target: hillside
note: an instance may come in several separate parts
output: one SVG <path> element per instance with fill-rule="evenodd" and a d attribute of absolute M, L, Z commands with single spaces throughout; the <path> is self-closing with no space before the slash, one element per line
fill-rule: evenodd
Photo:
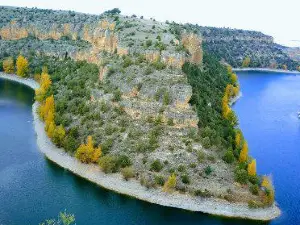
<path fill-rule="evenodd" d="M 211 54 L 215 55 L 218 59 L 230 64 L 233 68 L 242 67 L 243 60 L 247 57 L 249 57 L 251 61 L 248 67 L 269 68 L 273 68 L 284 69 L 286 65 L 288 70 L 296 70 L 300 64 L 299 59 L 294 57 L 289 53 L 293 49 L 274 43 L 273 37 L 264 34 L 260 32 L 226 28 L 204 27 L 190 24 L 186 24 L 185 27 L 194 31 L 202 33 L 203 39 L 203 46 L 204 50 Z"/>
<path fill-rule="evenodd" d="M 5 72 L 15 73 L 15 61 L 19 76 L 34 78 L 42 85 L 36 92 L 36 99 L 40 104 L 39 112 L 41 119 L 45 121 L 45 130 L 53 142 L 83 163 L 97 163 L 105 173 L 121 172 L 125 179 L 134 178 L 147 188 L 157 188 L 166 191 L 207 198 L 212 197 L 231 202 L 247 204 L 253 208 L 274 206 L 274 190 L 267 178 L 256 175 L 256 167 L 248 153 L 247 144 L 237 126 L 238 122 L 234 113 L 230 108 L 230 101 L 238 95 L 239 88 L 236 76 L 230 69 L 219 63 L 218 59 L 209 53 L 220 47 L 222 42 L 208 41 L 205 31 L 201 30 L 204 40 L 204 54 L 202 48 L 202 36 L 185 25 L 164 23 L 131 16 L 123 16 L 115 9 L 99 16 L 72 12 L 8 7 L 0 7 L 1 18 L 0 25 L 0 61 Z M 20 64 L 20 55 L 24 56 L 28 62 L 28 69 L 21 73 L 19 69 L 27 63 Z M 259 35 L 264 43 L 271 43 L 270 38 Z M 233 66 L 239 56 L 230 59 Z M 206 47 L 210 42 L 212 47 Z M 245 46 L 250 48 L 247 41 Z"/>

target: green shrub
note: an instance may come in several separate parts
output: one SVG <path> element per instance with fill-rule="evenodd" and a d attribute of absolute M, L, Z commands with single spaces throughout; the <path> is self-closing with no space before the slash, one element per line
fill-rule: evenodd
<path fill-rule="evenodd" d="M 179 165 L 177 170 L 180 172 L 185 172 L 186 171 L 186 167 L 183 165 Z"/>
<path fill-rule="evenodd" d="M 122 94 L 120 90 L 118 89 L 114 91 L 113 94 L 113 101 L 116 101 L 117 102 L 121 100 L 121 96 Z"/>
<path fill-rule="evenodd" d="M 258 195 L 259 191 L 259 187 L 256 183 L 255 185 L 251 185 L 250 188 L 250 192 L 255 195 Z"/>
<path fill-rule="evenodd" d="M 110 138 L 108 139 L 101 144 L 101 148 L 102 152 L 104 155 L 108 153 L 109 153 L 110 150 L 113 144 L 113 139 Z"/>
<path fill-rule="evenodd" d="M 210 175 L 213 171 L 213 169 L 209 166 L 207 166 L 204 171 L 206 175 Z"/>
<path fill-rule="evenodd" d="M 126 56 L 124 59 L 123 64 L 123 68 L 126 68 L 132 65 L 133 63 L 130 57 Z"/>
<path fill-rule="evenodd" d="M 168 118 L 167 124 L 170 126 L 174 126 L 174 123 L 173 118 Z"/>
<path fill-rule="evenodd" d="M 166 90 L 163 96 L 163 104 L 165 105 L 169 105 L 171 101 L 170 98 L 169 92 L 167 91 Z"/>
<path fill-rule="evenodd" d="M 246 170 L 242 169 L 236 169 L 235 172 L 235 180 L 240 183 L 242 184 L 246 184 L 248 180 L 248 174 Z"/>
<path fill-rule="evenodd" d="M 202 141 L 203 147 L 207 149 L 211 147 L 211 142 L 209 137 L 204 137 Z"/>
<path fill-rule="evenodd" d="M 161 160 L 155 160 L 155 162 L 154 160 L 150 166 L 150 170 L 152 171 L 159 172 L 163 169 L 163 164 L 159 161 Z"/>
<path fill-rule="evenodd" d="M 190 179 L 188 175 L 186 174 L 185 174 L 181 176 L 181 179 L 184 184 L 190 184 Z"/>
<path fill-rule="evenodd" d="M 164 177 L 160 176 L 156 175 L 158 176 L 155 176 L 155 183 L 160 186 L 163 186 L 165 182 L 165 181 Z"/>
<path fill-rule="evenodd" d="M 153 73 L 153 69 L 149 66 L 147 66 L 144 72 L 145 75 L 149 75 L 149 74 Z"/>
<path fill-rule="evenodd" d="M 259 177 L 257 176 L 249 176 L 248 178 L 250 182 L 254 185 L 257 184 L 258 186 L 260 179 L 259 181 Z"/>
<path fill-rule="evenodd" d="M 118 171 L 117 162 L 117 160 L 115 156 L 110 155 L 106 155 L 100 158 L 98 163 L 100 167 L 104 173 L 114 173 Z"/>
<path fill-rule="evenodd" d="M 198 151 L 197 154 L 198 163 L 199 161 L 200 163 L 204 161 L 205 157 L 205 153 L 201 151 Z"/>
<path fill-rule="evenodd" d="M 147 40 L 145 44 L 145 45 L 148 49 L 152 44 L 152 40 Z"/>
<path fill-rule="evenodd" d="M 127 155 L 120 155 L 118 156 L 117 157 L 117 166 L 120 168 L 128 167 L 132 165 L 132 163 L 130 159 Z"/>
<path fill-rule="evenodd" d="M 233 163 L 235 158 L 233 152 L 230 150 L 228 150 L 223 157 L 223 160 L 228 163 L 230 164 Z"/>
<path fill-rule="evenodd" d="M 135 171 L 133 167 L 124 167 L 126 168 L 122 168 L 121 172 L 123 176 L 123 178 L 127 181 L 131 178 L 135 177 Z"/>

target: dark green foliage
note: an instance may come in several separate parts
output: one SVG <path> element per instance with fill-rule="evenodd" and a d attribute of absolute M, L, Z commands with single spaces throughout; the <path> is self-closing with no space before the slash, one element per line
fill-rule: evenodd
<path fill-rule="evenodd" d="M 199 122 L 199 128 L 203 127 L 201 136 L 209 138 L 210 145 L 221 145 L 227 148 L 233 146 L 234 135 L 234 128 L 228 120 L 223 119 L 222 114 L 222 105 L 221 101 L 224 94 L 226 85 L 230 83 L 229 77 L 227 73 L 227 69 L 218 62 L 215 58 L 208 55 L 209 54 L 204 54 L 203 65 L 203 69 L 196 65 L 185 63 L 182 70 L 187 74 L 188 82 L 192 86 L 193 92 L 190 103 L 196 107 L 197 113 L 200 119 Z M 208 139 L 206 139 L 204 144 L 208 144 Z"/>
<path fill-rule="evenodd" d="M 160 186 L 163 186 L 165 182 L 165 179 L 161 176 L 157 175 L 158 176 L 155 176 L 154 180 L 155 178 L 155 183 Z"/>
<path fill-rule="evenodd" d="M 104 14 L 111 15 L 120 14 L 121 12 L 119 8 L 113 8 L 115 9 L 105 11 Z"/>
<path fill-rule="evenodd" d="M 0 60 L 0 71 L 3 71 L 3 62 L 4 61 Z"/>
<path fill-rule="evenodd" d="M 209 166 L 207 166 L 204 171 L 206 175 L 210 175 L 213 171 L 213 169 Z"/>
<path fill-rule="evenodd" d="M 163 164 L 159 161 L 161 160 L 155 160 L 155 162 L 154 160 L 150 166 L 150 170 L 152 171 L 159 172 L 163 169 Z"/>
<path fill-rule="evenodd" d="M 151 46 L 152 44 L 152 40 L 147 40 L 145 44 L 147 48 Z"/>
<path fill-rule="evenodd" d="M 186 167 L 183 165 L 179 165 L 178 167 L 178 171 L 181 172 L 185 172 L 186 171 Z"/>
<path fill-rule="evenodd" d="M 184 184 L 190 184 L 190 179 L 188 175 L 186 174 L 185 174 L 181 176 L 181 179 Z"/>
<path fill-rule="evenodd" d="M 131 166 L 132 164 L 132 163 L 129 157 L 125 155 L 119 155 L 117 158 L 117 163 L 118 167 L 122 168 Z"/>
<path fill-rule="evenodd" d="M 114 91 L 113 94 L 113 101 L 116 101 L 117 102 L 121 100 L 121 96 L 122 94 L 120 90 L 118 89 Z"/>
<path fill-rule="evenodd" d="M 260 180 L 258 176 L 249 176 L 248 178 L 249 180 L 253 185 L 258 184 L 259 184 Z"/>

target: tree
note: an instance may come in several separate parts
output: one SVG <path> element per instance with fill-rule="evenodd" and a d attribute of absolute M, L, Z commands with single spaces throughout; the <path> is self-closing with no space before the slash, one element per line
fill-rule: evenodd
<path fill-rule="evenodd" d="M 40 102 L 44 100 L 46 92 L 47 92 L 50 87 L 52 83 L 52 82 L 48 73 L 44 72 L 41 74 L 40 81 L 40 88 L 36 89 L 35 92 L 35 99 Z M 44 71 L 44 68 L 43 69 Z"/>
<path fill-rule="evenodd" d="M 270 177 L 266 176 L 263 176 L 262 182 L 261 185 L 264 189 L 265 187 L 265 193 L 263 197 L 263 201 L 265 205 L 269 205 L 273 204 L 275 196 L 275 193 L 273 185 L 271 180 Z"/>
<path fill-rule="evenodd" d="M 243 137 L 242 132 L 238 129 L 237 131 L 236 129 L 235 136 L 235 145 L 237 149 L 240 149 L 243 141 Z"/>
<path fill-rule="evenodd" d="M 21 77 L 24 77 L 28 75 L 28 69 L 29 71 L 28 64 L 28 60 L 24 57 L 21 55 L 19 55 L 16 62 L 17 71 L 17 75 Z"/>
<path fill-rule="evenodd" d="M 242 163 L 247 161 L 248 157 L 248 145 L 246 141 L 244 141 L 242 149 L 240 153 L 239 159 L 239 163 L 240 162 Z"/>
<path fill-rule="evenodd" d="M 53 141 L 56 145 L 61 146 L 62 146 L 64 139 L 66 135 L 66 133 L 64 128 L 61 124 L 60 126 L 57 126 L 54 131 L 53 136 Z"/>
<path fill-rule="evenodd" d="M 85 163 L 96 163 L 99 159 L 102 154 L 102 152 L 100 146 L 98 148 L 94 148 L 94 142 L 93 144 L 92 136 L 88 136 L 87 139 L 87 143 L 85 144 L 81 144 L 77 150 L 75 156 L 78 159 L 82 162 Z"/>
<path fill-rule="evenodd" d="M 248 56 L 243 60 L 242 65 L 242 67 L 249 67 L 251 60 L 249 56 Z"/>
<path fill-rule="evenodd" d="M 233 84 L 237 84 L 238 78 L 236 74 L 235 73 L 231 73 L 230 77 L 231 81 Z"/>
<path fill-rule="evenodd" d="M 14 73 L 14 62 L 12 57 L 8 57 L 10 58 L 6 58 L 3 62 L 3 66 L 4 72 L 10 74 Z"/>
<path fill-rule="evenodd" d="M 173 190 L 175 188 L 177 180 L 176 182 L 176 175 L 174 173 L 170 176 L 169 176 L 168 180 L 165 183 L 163 187 L 163 191 L 165 192 L 169 192 Z"/>
<path fill-rule="evenodd" d="M 282 69 L 285 70 L 289 69 L 288 68 L 287 65 L 283 64 L 285 65 L 282 65 Z"/>
<path fill-rule="evenodd" d="M 248 165 L 248 175 L 253 176 L 257 175 L 256 174 L 256 161 L 254 158 Z"/>

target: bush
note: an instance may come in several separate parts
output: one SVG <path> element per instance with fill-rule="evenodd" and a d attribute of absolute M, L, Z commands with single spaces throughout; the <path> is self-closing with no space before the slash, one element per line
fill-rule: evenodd
<path fill-rule="evenodd" d="M 206 189 L 204 191 L 200 190 L 196 190 L 194 193 L 195 196 L 206 197 L 210 197 L 211 196 L 210 192 Z"/>
<path fill-rule="evenodd" d="M 240 183 L 242 184 L 246 184 L 248 180 L 248 174 L 246 170 L 242 169 L 236 169 L 235 174 L 235 180 Z"/>
<path fill-rule="evenodd" d="M 202 143 L 203 147 L 207 149 L 211 147 L 211 142 L 209 137 L 204 137 L 202 141 Z"/>
<path fill-rule="evenodd" d="M 132 165 L 132 163 L 129 157 L 125 155 L 120 155 L 118 156 L 117 157 L 117 166 L 120 168 L 128 167 Z"/>
<path fill-rule="evenodd" d="M 206 175 L 210 175 L 213 171 L 213 169 L 209 166 L 207 166 L 204 171 Z"/>
<path fill-rule="evenodd" d="M 116 101 L 117 102 L 121 100 L 121 96 L 122 94 L 120 90 L 118 89 L 114 91 L 113 94 L 113 101 Z"/>
<path fill-rule="evenodd" d="M 104 173 L 114 173 L 118 171 L 117 162 L 117 160 L 115 156 L 110 155 L 106 155 L 100 158 L 98 163 L 100 167 Z"/>
<path fill-rule="evenodd" d="M 235 158 L 233 152 L 230 150 L 228 150 L 223 157 L 223 160 L 228 163 L 230 164 L 233 163 Z"/>
<path fill-rule="evenodd" d="M 181 179 L 184 184 L 190 184 L 190 179 L 188 175 L 186 174 L 185 174 L 181 176 Z"/>
<path fill-rule="evenodd" d="M 203 162 L 205 158 L 205 153 L 201 151 L 198 151 L 197 156 L 198 162 Z"/>
<path fill-rule="evenodd" d="M 152 163 L 150 167 L 151 172 L 152 171 L 159 172 L 163 169 L 163 164 L 159 161 L 161 160 L 156 160 L 153 162 Z"/>
<path fill-rule="evenodd" d="M 251 185 L 250 188 L 250 192 L 255 195 L 258 195 L 259 191 L 259 187 L 256 183 L 255 185 Z"/>
<path fill-rule="evenodd" d="M 179 165 L 178 167 L 178 171 L 181 172 L 185 172 L 186 171 L 186 167 L 183 165 Z"/>
<path fill-rule="evenodd" d="M 259 184 L 259 180 L 260 181 L 258 176 L 254 175 L 256 176 L 249 176 L 248 178 L 249 180 L 253 185 L 258 184 Z"/>
<path fill-rule="evenodd" d="M 135 177 L 135 169 L 134 171 L 133 167 L 126 167 L 122 169 L 121 172 L 123 176 L 123 178 L 127 181 L 131 178 Z"/>
<path fill-rule="evenodd" d="M 155 176 L 155 183 L 160 186 L 163 186 L 165 182 L 165 179 L 161 176 Z"/>
<path fill-rule="evenodd" d="M 152 40 L 147 40 L 145 45 L 146 45 L 147 48 L 151 46 L 152 44 Z"/>

